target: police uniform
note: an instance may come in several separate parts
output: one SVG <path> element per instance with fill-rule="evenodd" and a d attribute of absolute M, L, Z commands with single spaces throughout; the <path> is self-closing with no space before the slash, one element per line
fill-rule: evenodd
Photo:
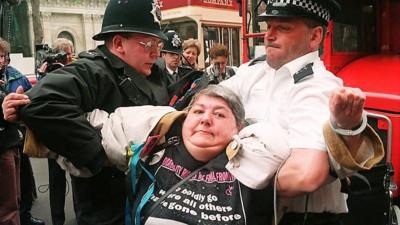
<path fill-rule="evenodd" d="M 328 102 L 331 91 L 342 86 L 342 81 L 327 70 L 320 59 L 317 51 L 302 56 L 287 63 L 276 70 L 270 67 L 265 60 L 267 56 L 262 57 L 240 67 L 234 77 L 221 83 L 221 84 L 229 87 L 242 97 L 246 111 L 246 119 L 270 121 L 277 124 L 287 131 L 290 149 L 304 148 L 309 149 L 318 149 L 327 151 L 322 132 L 323 125 L 329 118 Z M 340 182 L 337 180 L 322 187 L 313 193 L 292 198 L 279 198 L 279 207 L 285 214 L 280 224 L 303 224 L 303 219 L 307 218 L 307 224 L 337 224 L 337 214 L 347 212 L 346 197 L 340 190 Z M 274 0 L 268 2 L 267 11 L 260 16 L 269 17 L 304 17 L 316 20 L 325 25 L 338 9 L 337 3 L 333 1 L 321 1 L 317 0 L 311 1 L 302 0 L 296 1 Z M 307 210 L 308 218 L 303 215 Z"/>
<path fill-rule="evenodd" d="M 50 149 L 67 158 L 77 167 L 86 167 L 96 175 L 90 178 L 72 178 L 74 205 L 78 224 L 82 225 L 89 224 L 124 224 L 125 180 L 124 174 L 113 167 L 103 167 L 107 158 L 101 143 L 100 132 L 90 125 L 85 118 L 84 114 L 96 108 L 112 113 L 119 106 L 152 105 L 166 105 L 169 99 L 167 87 L 158 70 L 153 70 L 151 75 L 146 77 L 136 71 L 112 53 L 104 46 L 99 46 L 96 50 L 79 54 L 81 59 L 48 74 L 33 88 L 27 93 L 32 103 L 20 109 L 20 117 L 42 142 Z M 105 13 L 101 32 L 92 38 L 96 40 L 103 40 L 115 33 L 132 32 L 150 35 L 165 39 L 166 38 L 160 28 L 161 13 L 157 1 L 140 0 L 134 1 L 126 1 L 112 0 L 108 3 Z"/>
<path fill-rule="evenodd" d="M 178 54 L 180 58 L 181 57 L 182 51 L 182 41 L 178 34 L 179 33 L 177 33 L 173 31 L 169 31 L 165 34 L 169 40 L 165 40 L 163 49 L 160 52 L 165 53 Z M 164 76 L 167 78 L 169 86 L 179 81 L 185 75 L 194 70 L 192 69 L 194 68 L 188 67 L 178 66 L 175 71 L 174 71 L 166 65 L 165 61 L 163 60 L 162 66 Z"/>

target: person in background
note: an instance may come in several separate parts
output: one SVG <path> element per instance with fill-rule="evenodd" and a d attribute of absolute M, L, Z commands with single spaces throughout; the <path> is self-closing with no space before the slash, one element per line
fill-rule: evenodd
<path fill-rule="evenodd" d="M 74 54 L 74 47 L 72 41 L 69 40 L 65 38 L 57 38 L 53 43 L 52 55 L 53 54 L 64 54 L 62 58 L 62 60 L 52 60 L 50 63 L 47 59 L 41 64 L 37 70 L 40 79 L 44 77 L 47 73 L 64 66 L 65 65 L 71 63 L 74 59 L 75 55 Z"/>
<path fill-rule="evenodd" d="M 41 225 L 45 223 L 43 221 L 32 216 L 30 212 L 33 202 L 35 193 L 35 185 L 32 168 L 30 162 L 29 157 L 22 153 L 23 145 L 22 141 L 24 133 L 25 133 L 23 127 L 16 125 L 6 125 L 7 128 L 4 135 L 5 138 L 4 143 L 8 148 L 13 147 L 18 148 L 18 152 L 9 151 L 3 156 L 7 158 L 8 163 L 3 164 L 9 169 L 14 168 L 16 173 L 15 174 L 19 176 L 17 179 L 13 178 L 13 174 L 11 170 L 9 175 L 10 183 L 6 182 L 5 187 L 13 187 L 14 190 L 10 193 L 10 198 L 20 201 L 17 203 L 9 200 L 4 203 L 9 204 L 8 209 L 19 209 L 19 213 L 12 212 L 13 214 L 19 216 L 18 221 L 23 225 Z M 20 91 L 27 91 L 32 87 L 28 79 L 20 72 L 13 67 L 9 65 L 10 61 L 10 44 L 0 37 L 0 65 L 1 77 L 0 84 L 6 95 L 10 93 L 16 93 L 19 86 Z M 6 175 L 7 169 L 0 169 L 2 175 Z M 10 219 L 15 223 L 18 220 L 14 219 Z M 9 165 L 10 161 L 12 161 L 12 165 Z M 18 134 L 18 138 L 16 138 L 16 134 Z M 18 185 L 17 189 L 14 185 Z M 19 194 L 16 197 L 15 193 Z"/>
<path fill-rule="evenodd" d="M 74 47 L 73 42 L 65 38 L 57 38 L 53 43 L 53 49 L 57 51 L 55 52 L 65 52 L 67 56 L 65 62 L 60 62 L 63 63 L 65 65 L 73 62 L 75 56 L 74 51 Z"/>
<path fill-rule="evenodd" d="M 22 138 L 18 129 L 18 125 L 16 124 L 9 123 L 2 118 L 0 118 L 0 184 L 1 188 L 0 195 L 0 224 L 20 225 L 19 211 L 20 199 L 20 160 L 18 147 L 19 149 L 22 144 Z M 0 38 L 0 69 L 1 73 L 0 86 L 0 102 L 2 102 L 8 93 L 10 89 L 5 87 L 10 85 L 8 81 L 7 81 L 5 73 L 7 69 L 8 54 L 10 51 L 10 46 L 8 42 Z M 1 111 L 1 116 L 4 116 Z"/>
<path fill-rule="evenodd" d="M 180 66 L 180 59 L 182 52 L 182 41 L 178 34 L 174 31 L 167 31 L 166 35 L 168 39 L 165 43 L 161 51 L 161 56 L 164 61 L 165 65 L 164 71 L 163 71 L 168 80 L 168 85 L 174 84 L 182 78 L 186 74 L 193 70 L 190 68 Z"/>
<path fill-rule="evenodd" d="M 198 56 L 200 55 L 201 51 L 201 46 L 198 40 L 194 39 L 188 39 L 183 42 L 183 50 L 182 65 L 184 66 L 188 66 L 194 69 L 195 70 L 197 70 L 202 69 L 198 67 Z"/>
<path fill-rule="evenodd" d="M 211 60 L 211 65 L 205 69 L 208 78 L 211 84 L 217 84 L 224 80 L 225 80 L 235 75 L 235 70 L 227 65 L 228 62 L 229 52 L 228 48 L 225 45 L 217 43 L 212 46 L 209 51 L 209 55 Z"/>
<path fill-rule="evenodd" d="M 20 225 L 19 211 L 20 191 L 20 158 L 18 149 L 22 143 L 21 137 L 18 131 L 18 125 L 5 121 L 3 117 L 3 112 L 0 113 L 1 118 L 0 119 L 0 184 L 1 188 L 0 195 L 0 224 Z M 0 84 L 0 102 L 2 103 L 6 95 L 6 91 L 3 85 Z M 4 56 L 0 54 L 0 62 Z"/>
<path fill-rule="evenodd" d="M 16 91 L 19 86 L 22 86 L 23 90 L 26 91 L 30 89 L 32 87 L 29 81 L 23 74 L 13 67 L 9 65 L 10 61 L 10 44 L 5 40 L 1 38 L 0 39 L 0 44 L 1 62 L 0 60 L 1 83 L 5 88 L 8 93 L 12 93 Z"/>

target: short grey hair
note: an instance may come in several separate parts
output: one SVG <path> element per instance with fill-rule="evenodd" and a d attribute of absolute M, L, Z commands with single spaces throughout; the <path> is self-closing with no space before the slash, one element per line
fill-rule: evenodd
<path fill-rule="evenodd" d="M 53 48 L 59 52 L 61 51 L 65 51 L 67 48 L 71 48 L 71 51 L 74 51 L 74 47 L 72 41 L 69 40 L 65 38 L 58 38 L 54 41 L 53 46 Z"/>
<path fill-rule="evenodd" d="M 186 109 L 189 112 L 193 105 L 200 96 L 207 96 L 220 98 L 226 102 L 233 113 L 237 126 L 237 127 L 242 128 L 245 124 L 245 110 L 242 102 L 239 96 L 230 89 L 227 87 L 220 85 L 209 85 L 208 87 L 200 91 L 194 95 Z"/>

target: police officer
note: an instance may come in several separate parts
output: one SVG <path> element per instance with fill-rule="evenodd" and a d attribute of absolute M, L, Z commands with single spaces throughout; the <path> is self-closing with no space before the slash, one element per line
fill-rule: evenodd
<path fill-rule="evenodd" d="M 182 54 L 182 41 L 178 34 L 174 31 L 168 31 L 166 34 L 168 40 L 166 40 L 164 46 L 161 51 L 161 56 L 164 61 L 165 67 L 163 70 L 164 75 L 168 80 L 168 84 L 173 84 L 180 80 L 184 75 L 192 71 L 194 69 L 185 67 L 179 66 L 180 62 L 180 58 Z"/>
<path fill-rule="evenodd" d="M 74 205 L 78 224 L 124 224 L 124 204 L 126 195 L 124 179 L 124 174 L 108 163 L 106 155 L 102 147 L 100 133 L 85 120 L 84 113 L 89 112 L 96 108 L 111 112 L 116 108 L 122 106 L 147 105 L 166 105 L 169 99 L 167 86 L 160 73 L 153 66 L 159 55 L 162 45 L 162 40 L 166 38 L 160 27 L 161 13 L 157 0 L 112 0 L 108 3 L 104 16 L 101 32 L 94 36 L 93 40 L 102 40 L 106 44 L 98 46 L 95 50 L 81 53 L 78 60 L 48 74 L 28 93 L 31 103 L 20 110 L 20 117 L 40 140 L 50 149 L 67 158 L 78 168 L 86 167 L 95 175 L 90 178 L 72 178 Z"/>
<path fill-rule="evenodd" d="M 366 96 L 358 89 L 341 89 L 342 81 L 327 70 L 319 57 L 319 49 L 324 40 L 327 23 L 339 12 L 340 7 L 335 0 L 299 0 L 295 1 L 279 0 L 269 0 L 265 12 L 260 17 L 265 20 L 268 28 L 264 36 L 266 55 L 240 67 L 235 76 L 220 83 L 230 88 L 243 97 L 247 117 L 255 121 L 262 121 L 275 123 L 287 131 L 291 154 L 281 168 L 277 175 L 277 187 L 281 196 L 279 204 L 284 214 L 280 225 L 305 224 L 341 224 L 341 214 L 347 212 L 346 199 L 345 195 L 340 192 L 340 183 L 338 179 L 332 179 L 328 178 L 329 166 L 327 150 L 321 128 L 329 118 L 328 101 L 332 92 L 335 100 L 349 100 L 347 105 L 336 102 L 331 102 L 331 119 L 337 124 L 339 128 L 347 130 L 350 136 L 343 136 L 352 151 L 356 152 L 361 144 L 360 129 L 355 129 L 362 125 L 366 118 L 362 117 L 363 112 L 362 107 Z"/>

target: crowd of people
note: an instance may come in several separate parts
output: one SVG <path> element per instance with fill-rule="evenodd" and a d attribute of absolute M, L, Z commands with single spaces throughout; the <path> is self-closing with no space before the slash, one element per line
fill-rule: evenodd
<path fill-rule="evenodd" d="M 331 151 L 342 152 L 360 167 L 383 158 L 379 138 L 370 131 L 363 108 L 366 96 L 359 89 L 343 87 L 342 81 L 324 68 L 318 51 L 324 39 L 327 23 L 339 13 L 341 7 L 333 0 L 302 0 L 286 3 L 269 0 L 265 12 L 258 16 L 268 24 L 264 39 L 266 54 L 240 66 L 237 71 L 228 66 L 229 49 L 222 44 L 214 44 L 209 51 L 211 65 L 202 71 L 196 62 L 202 48 L 198 41 L 193 39 L 184 40 L 174 31 L 163 32 L 161 28 L 161 12 L 157 3 L 149 0 L 126 1 L 110 0 L 105 11 L 101 31 L 92 38 L 105 43 L 92 50 L 80 53 L 77 60 L 70 58 L 54 71 L 46 71 L 46 65 L 40 68 L 48 73 L 30 90 L 22 83 L 12 84 L 8 77 L 0 83 L 7 88 L 13 84 L 13 89 L 2 94 L 1 140 L 9 140 L 7 145 L 0 141 L 0 159 L 8 164 L 0 163 L 0 186 L 4 187 L 0 193 L 0 224 L 24 224 L 19 221 L 18 149 L 22 142 L 18 128 L 19 124 L 26 126 L 38 145 L 44 146 L 51 152 L 49 161 L 50 204 L 53 224 L 64 224 L 65 170 L 71 173 L 73 200 L 77 224 L 82 225 L 105 224 L 273 224 L 274 219 L 279 225 L 310 224 L 341 224 L 341 216 L 348 211 L 345 194 L 340 193 L 340 179 L 355 172 L 340 164 L 343 157 L 336 157 Z M 60 39 L 53 46 L 72 56 L 74 48 L 68 40 Z M 0 62 L 5 61 L 9 49 L 0 49 Z M 341 143 L 345 148 L 326 147 L 329 142 Z M 2 75 L 12 69 L 3 64 Z M 326 135 L 323 128 L 328 129 L 337 135 Z M 277 193 L 277 207 L 274 211 L 275 193 Z M 176 111 L 176 101 L 183 104 Z M 127 175 L 130 181 L 129 188 L 126 184 Z"/>

